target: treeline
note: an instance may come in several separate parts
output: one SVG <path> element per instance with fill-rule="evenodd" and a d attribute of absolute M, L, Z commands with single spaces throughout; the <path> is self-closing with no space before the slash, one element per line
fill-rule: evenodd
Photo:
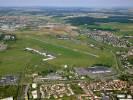
<path fill-rule="evenodd" d="M 17 39 L 15 34 L 10 34 L 6 33 L 8 34 L 4 33 L 0 33 L 0 41 L 5 41 L 12 40 L 16 40 Z"/>
<path fill-rule="evenodd" d="M 82 25 L 84 26 L 80 26 L 83 28 L 92 30 L 96 30 L 109 31 L 114 31 L 115 32 L 120 31 L 120 29 L 109 27 L 97 25 Z"/>
<path fill-rule="evenodd" d="M 127 23 L 133 23 L 133 20 L 129 20 L 132 19 L 133 19 L 133 17 L 123 16 L 113 16 L 106 18 L 97 18 L 89 17 L 85 16 L 87 17 L 81 17 L 69 18 L 65 20 L 67 24 L 68 23 L 72 23 L 71 24 L 76 26 L 83 25 L 96 25 L 98 23 L 107 23 L 112 22 Z"/>

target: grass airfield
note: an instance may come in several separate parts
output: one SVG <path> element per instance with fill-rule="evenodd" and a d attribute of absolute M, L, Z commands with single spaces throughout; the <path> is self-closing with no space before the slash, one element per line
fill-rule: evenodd
<path fill-rule="evenodd" d="M 88 67 L 94 64 L 103 64 L 108 65 L 114 67 L 116 66 L 116 62 L 114 58 L 114 57 L 110 51 L 105 49 L 103 50 L 98 49 L 90 47 L 91 46 L 87 45 L 87 42 L 83 42 L 75 40 L 76 39 L 70 40 L 60 40 L 55 37 L 51 35 L 46 34 L 43 32 L 42 34 L 38 34 L 34 31 L 35 32 L 30 31 L 24 32 L 16 32 L 18 39 L 16 42 L 12 41 L 13 42 L 8 42 L 9 46 L 9 47 L 6 51 L 0 52 L 0 73 L 1 75 L 6 74 L 18 73 L 23 72 L 27 67 L 30 72 L 38 71 L 36 72 L 42 71 L 48 68 L 49 67 L 51 67 L 56 70 L 57 69 L 59 69 L 66 64 L 69 66 L 74 67 Z M 24 50 L 27 46 L 28 47 L 36 49 L 42 52 L 46 52 L 52 54 L 56 56 L 56 58 L 52 60 L 46 61 L 47 62 L 42 61 L 43 57 L 39 55 L 32 53 L 24 51 Z"/>

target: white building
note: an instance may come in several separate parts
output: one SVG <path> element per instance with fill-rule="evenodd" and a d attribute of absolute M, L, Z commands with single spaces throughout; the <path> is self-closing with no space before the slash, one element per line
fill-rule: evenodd
<path fill-rule="evenodd" d="M 33 83 L 32 86 L 33 89 L 37 88 L 37 84 L 35 83 Z"/>
<path fill-rule="evenodd" d="M 36 90 L 32 91 L 32 93 L 33 99 L 37 99 L 38 98 L 37 94 L 37 90 Z"/>
<path fill-rule="evenodd" d="M 0 99 L 3 100 L 13 100 L 13 97 L 7 97 L 9 98 Z"/>

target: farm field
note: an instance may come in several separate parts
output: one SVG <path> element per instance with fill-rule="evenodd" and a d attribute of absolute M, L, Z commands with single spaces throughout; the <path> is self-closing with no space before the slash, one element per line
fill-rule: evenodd
<path fill-rule="evenodd" d="M 127 35 L 132 36 L 133 28 L 133 24 L 131 23 L 132 24 L 126 23 L 101 23 L 100 25 L 104 27 L 109 27 L 114 29 L 118 29 L 120 31 L 116 32 L 115 31 L 116 35 L 127 36 L 125 35 L 129 36 Z"/>

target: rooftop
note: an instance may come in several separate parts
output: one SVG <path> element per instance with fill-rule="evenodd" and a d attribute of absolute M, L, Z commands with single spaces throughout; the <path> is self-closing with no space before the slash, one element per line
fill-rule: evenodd
<path fill-rule="evenodd" d="M 82 68 L 75 68 L 76 73 L 78 73 L 80 75 L 86 75 L 91 74 L 95 74 L 98 73 L 96 74 L 109 73 L 113 71 L 109 68 L 102 66 L 93 66 L 95 67 Z"/>

